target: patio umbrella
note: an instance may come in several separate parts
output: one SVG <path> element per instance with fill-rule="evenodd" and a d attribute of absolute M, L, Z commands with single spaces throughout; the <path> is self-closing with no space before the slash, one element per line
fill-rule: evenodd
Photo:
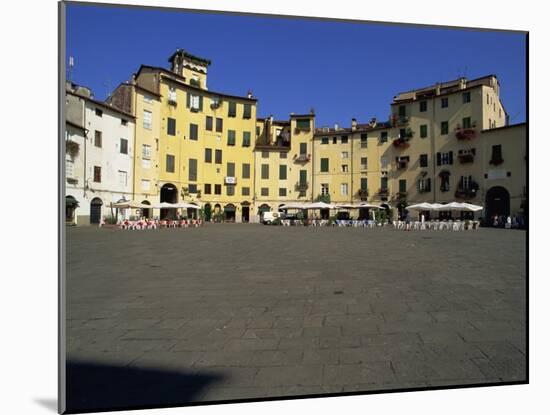
<path fill-rule="evenodd" d="M 305 204 L 304 209 L 334 209 L 335 207 L 334 205 L 323 202 L 314 202 L 316 203 L 311 203 Z"/>
<path fill-rule="evenodd" d="M 408 210 L 417 210 L 422 211 L 427 210 L 425 211 L 433 210 L 433 205 L 429 203 L 428 203 L 425 202 L 421 203 L 410 205 L 405 208 Z"/>
<path fill-rule="evenodd" d="M 281 209 L 303 209 L 305 208 L 305 204 L 301 203 L 288 203 L 278 207 Z"/>
<path fill-rule="evenodd" d="M 475 212 L 478 211 L 483 210 L 483 208 L 482 206 L 466 203 L 462 203 L 464 206 L 466 210 Z"/>
<path fill-rule="evenodd" d="M 364 202 L 359 205 L 360 208 L 368 208 L 379 209 L 383 209 L 383 207 L 377 205 L 371 204 Z"/>
<path fill-rule="evenodd" d="M 365 207 L 360 204 L 359 205 L 355 204 L 337 204 L 335 207 L 339 209 L 359 209 Z"/>

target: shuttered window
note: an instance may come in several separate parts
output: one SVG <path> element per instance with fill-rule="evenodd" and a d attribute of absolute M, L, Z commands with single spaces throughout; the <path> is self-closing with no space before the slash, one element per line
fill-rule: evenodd
<path fill-rule="evenodd" d="M 249 147 L 251 144 L 251 133 L 247 131 L 244 131 L 243 134 L 243 147 Z"/>
<path fill-rule="evenodd" d="M 262 164 L 261 167 L 261 178 L 264 179 L 269 179 L 269 165 L 267 164 Z"/>
<path fill-rule="evenodd" d="M 188 175 L 189 181 L 197 181 L 197 159 L 191 159 L 190 157 L 189 162 L 189 173 Z"/>
<path fill-rule="evenodd" d="M 198 125 L 196 124 L 190 124 L 190 140 L 198 140 Z"/>
<path fill-rule="evenodd" d="M 176 134 L 176 119 L 172 118 L 167 118 L 167 134 L 173 136 L 177 135 Z"/>
<path fill-rule="evenodd" d="M 236 117 L 236 102 L 232 101 L 229 101 L 228 104 L 228 116 L 231 117 Z"/>
<path fill-rule="evenodd" d="M 327 158 L 321 158 L 320 163 L 320 171 L 323 172 L 328 172 L 329 170 L 329 159 Z"/>
<path fill-rule="evenodd" d="M 228 140 L 227 144 L 231 146 L 234 146 L 236 142 L 236 134 L 235 130 L 228 130 Z"/>
<path fill-rule="evenodd" d="M 279 168 L 279 180 L 286 180 L 287 178 L 287 166 L 285 165 L 280 165 Z"/>
<path fill-rule="evenodd" d="M 172 155 L 167 154 L 166 157 L 166 172 L 173 173 L 175 170 L 175 157 Z"/>

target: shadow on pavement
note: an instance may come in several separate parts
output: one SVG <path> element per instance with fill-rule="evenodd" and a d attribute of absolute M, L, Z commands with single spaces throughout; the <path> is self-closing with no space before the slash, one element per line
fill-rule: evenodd
<path fill-rule="evenodd" d="M 68 361 L 66 369 L 67 398 L 66 413 L 129 409 L 163 407 L 183 405 L 198 400 L 202 391 L 211 384 L 222 380 L 223 376 L 209 373 L 205 374 L 189 373 L 159 369 L 152 369 L 134 368 L 93 362 L 73 361 Z"/>

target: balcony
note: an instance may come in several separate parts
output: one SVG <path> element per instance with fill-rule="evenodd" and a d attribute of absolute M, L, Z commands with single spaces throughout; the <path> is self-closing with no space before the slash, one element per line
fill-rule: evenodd
<path fill-rule="evenodd" d="M 400 191 L 395 194 L 396 199 L 405 199 L 407 196 L 407 191 Z"/>
<path fill-rule="evenodd" d="M 409 160 L 408 156 L 407 158 L 403 158 L 396 160 L 396 168 L 399 170 L 406 169 L 408 166 Z"/>
<path fill-rule="evenodd" d="M 380 188 L 378 191 L 378 195 L 382 196 L 386 196 L 390 193 L 389 192 L 388 188 Z"/>
<path fill-rule="evenodd" d="M 176 106 L 177 106 L 177 99 L 175 94 L 169 94 L 167 100 L 169 105 Z"/>
<path fill-rule="evenodd" d="M 455 131 L 455 135 L 458 140 L 470 140 L 476 137 L 476 132 L 475 128 L 471 127 L 473 128 L 457 128 Z"/>
<path fill-rule="evenodd" d="M 473 149 L 469 150 L 459 150 L 458 155 L 458 159 L 461 164 L 465 164 L 472 163 L 474 162 L 475 150 L 476 149 Z"/>
<path fill-rule="evenodd" d="M 455 197 L 457 198 L 464 199 L 470 199 L 475 198 L 479 189 L 479 185 L 475 182 L 471 182 L 467 187 L 465 187 L 460 183 L 455 193 Z"/>
<path fill-rule="evenodd" d="M 308 182 L 297 182 L 295 185 L 295 191 L 297 191 L 301 193 L 306 192 L 309 187 L 309 186 Z"/>
<path fill-rule="evenodd" d="M 368 196 L 369 194 L 368 189 L 359 189 L 357 192 L 357 197 L 362 201 L 367 201 Z"/>
<path fill-rule="evenodd" d="M 394 114 L 391 119 L 391 124 L 394 126 L 400 126 L 407 125 L 409 121 L 409 117 L 407 116 L 402 115 L 400 116 L 396 114 Z"/>
<path fill-rule="evenodd" d="M 398 138 L 393 140 L 393 146 L 398 149 L 403 149 L 408 148 L 410 144 L 409 143 L 410 138 Z"/>
<path fill-rule="evenodd" d="M 294 155 L 293 160 L 298 163 L 305 163 L 310 161 L 311 159 L 311 155 L 309 154 L 300 154 L 298 155 Z"/>

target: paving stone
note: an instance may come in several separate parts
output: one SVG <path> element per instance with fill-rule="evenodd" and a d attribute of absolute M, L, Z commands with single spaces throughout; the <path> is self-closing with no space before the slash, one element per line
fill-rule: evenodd
<path fill-rule="evenodd" d="M 258 350 L 250 354 L 250 364 L 257 367 L 262 366 L 287 366 L 301 364 L 303 352 L 300 350 Z"/>
<path fill-rule="evenodd" d="M 356 364 L 325 365 L 323 373 L 323 385 L 334 384 L 340 385 L 378 383 L 390 383 L 395 381 L 395 376 L 391 366 L 390 362 L 368 362 L 370 363 Z"/>
<path fill-rule="evenodd" d="M 293 366 L 273 367 L 261 367 L 253 383 L 258 386 L 286 386 L 295 385 L 299 386 L 316 385 L 321 385 L 323 377 L 323 366 L 319 365 L 298 366 L 294 365 Z"/>

